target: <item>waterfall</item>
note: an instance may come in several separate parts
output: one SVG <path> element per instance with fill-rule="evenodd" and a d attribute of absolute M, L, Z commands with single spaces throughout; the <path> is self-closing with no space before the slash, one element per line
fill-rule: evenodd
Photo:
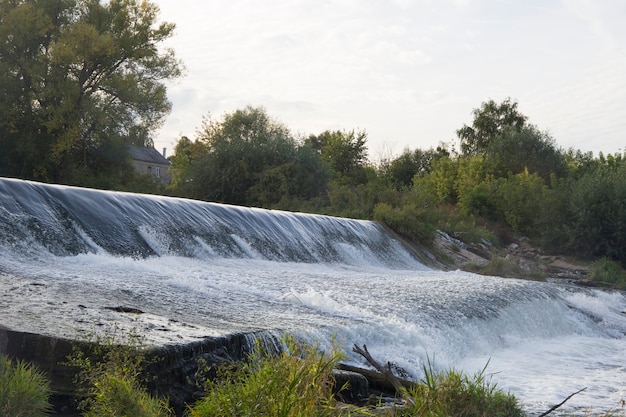
<path fill-rule="evenodd" d="M 424 268 L 415 257 L 375 222 L 345 219 L 318 215 L 267 210 L 210 203 L 183 199 L 96 190 L 7 179 L 0 179 L 0 242 L 26 251 L 35 246 L 45 248 L 53 254 L 62 256 L 102 252 L 120 256 L 141 257 L 169 255 L 200 258 L 248 258 L 285 262 L 322 263 L 334 262 L 352 264 L 356 262 L 393 268 Z"/>

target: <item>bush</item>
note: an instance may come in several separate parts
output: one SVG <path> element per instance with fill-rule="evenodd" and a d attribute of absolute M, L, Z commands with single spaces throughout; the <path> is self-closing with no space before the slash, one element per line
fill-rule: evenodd
<path fill-rule="evenodd" d="M 419 208 L 414 206 L 406 205 L 401 208 L 394 208 L 390 205 L 385 203 L 380 203 L 375 207 L 373 215 L 374 220 L 381 222 L 391 229 L 403 236 L 415 242 L 430 245 L 435 235 L 437 228 L 435 225 L 436 219 L 434 218 L 435 210 L 424 208 Z"/>
<path fill-rule="evenodd" d="M 167 405 L 166 401 L 156 398 L 148 394 L 140 385 L 135 378 L 125 375 L 120 375 L 113 372 L 105 372 L 94 381 L 90 392 L 92 396 L 88 402 L 88 407 L 83 417 L 165 417 L 173 415 Z"/>
<path fill-rule="evenodd" d="M 264 352 L 259 346 L 246 362 L 235 369 L 222 369 L 217 381 L 207 381 L 207 396 L 196 403 L 190 411 L 191 416 L 198 417 L 227 415 L 232 416 L 268 416 L 277 417 L 300 416 L 326 416 L 337 415 L 332 396 L 332 370 L 341 358 L 336 351 L 329 355 L 325 355 L 310 347 L 297 346 L 293 341 L 289 343 L 291 353 L 272 355 Z"/>
<path fill-rule="evenodd" d="M 85 417 L 167 417 L 173 415 L 166 400 L 157 398 L 149 394 L 144 387 L 142 374 L 145 356 L 137 341 L 130 334 L 128 344 L 115 344 L 115 336 L 102 343 L 95 343 L 85 350 L 75 349 L 69 358 L 68 364 L 79 368 L 77 383 L 84 391 L 85 399 L 81 404 Z"/>
<path fill-rule="evenodd" d="M 50 391 L 48 382 L 44 375 L 34 368 L 33 366 L 19 360 L 14 362 L 6 356 L 0 354 L 0 416 L 5 417 L 35 417 L 44 416 L 53 409 L 49 401 Z"/>
<path fill-rule="evenodd" d="M 618 262 L 606 258 L 602 258 L 595 261 L 590 265 L 589 272 L 589 276 L 590 280 L 611 284 L 622 288 L 626 288 L 626 272 Z"/>
<path fill-rule="evenodd" d="M 434 372 L 430 365 L 424 367 L 425 377 L 420 383 L 411 388 L 410 393 L 416 404 L 398 414 L 402 416 L 423 417 L 520 417 L 525 415 L 521 409 L 515 397 L 498 389 L 495 385 L 485 379 L 485 369 L 471 377 L 454 370 L 441 373 Z"/>

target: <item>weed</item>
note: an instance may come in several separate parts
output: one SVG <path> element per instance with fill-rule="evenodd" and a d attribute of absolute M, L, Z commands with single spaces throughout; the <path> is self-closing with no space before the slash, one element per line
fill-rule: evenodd
<path fill-rule="evenodd" d="M 68 359 L 68 364 L 78 368 L 77 385 L 84 388 L 82 393 L 85 397 L 80 406 L 84 411 L 84 417 L 170 417 L 172 413 L 166 400 L 161 399 L 151 396 L 144 388 L 141 374 L 145 357 L 139 338 L 132 334 L 122 343 L 118 343 L 114 336 L 104 341 L 90 344 L 88 349 L 75 349 Z"/>
<path fill-rule="evenodd" d="M 332 394 L 332 371 L 342 356 L 335 348 L 328 356 L 309 346 L 302 346 L 290 338 L 287 351 L 273 356 L 258 346 L 246 361 L 235 369 L 231 367 L 221 370 L 217 381 L 207 381 L 208 394 L 189 410 L 189 416 L 199 417 L 221 415 L 242 416 L 261 416 L 284 417 L 307 416 L 333 416 L 338 414 Z"/>
<path fill-rule="evenodd" d="M 44 375 L 31 365 L 19 360 L 15 361 L 4 355 L 0 355 L 0 416 L 5 417 L 36 417 L 45 416 L 53 408 L 49 402 L 50 391 L 48 382 Z"/>
<path fill-rule="evenodd" d="M 422 381 L 411 388 L 410 393 L 415 400 L 415 405 L 399 411 L 398 416 L 427 417 L 519 417 L 525 416 L 515 397 L 498 389 L 496 385 L 487 380 L 485 376 L 486 367 L 471 377 L 455 370 L 449 370 L 445 372 L 435 372 L 430 361 L 427 366 L 423 366 L 425 375 Z"/>

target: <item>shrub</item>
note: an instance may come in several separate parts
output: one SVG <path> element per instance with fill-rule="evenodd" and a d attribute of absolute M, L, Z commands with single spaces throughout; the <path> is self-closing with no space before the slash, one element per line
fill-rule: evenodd
<path fill-rule="evenodd" d="M 407 205 L 400 208 L 394 208 L 390 205 L 385 203 L 380 203 L 375 207 L 373 216 L 374 220 L 379 221 L 401 235 L 410 239 L 416 242 L 428 245 L 432 242 L 436 232 L 435 219 L 433 215 L 435 212 L 430 209 L 425 209 Z"/>
<path fill-rule="evenodd" d="M 78 385 L 84 389 L 85 400 L 81 404 L 85 417 L 164 417 L 173 415 L 166 400 L 154 397 L 147 392 L 142 384 L 143 380 L 141 374 L 143 367 L 145 356 L 140 346 L 133 339 L 133 335 L 129 335 L 128 344 L 115 344 L 114 337 L 102 343 L 95 343 L 85 350 L 75 349 L 69 358 L 69 364 L 79 368 L 77 380 Z"/>
<path fill-rule="evenodd" d="M 276 355 L 267 354 L 259 346 L 248 360 L 235 369 L 221 369 L 218 380 L 206 382 L 208 394 L 194 405 L 189 415 L 199 417 L 224 415 L 235 416 L 267 416 L 278 417 L 301 416 L 326 416 L 337 415 L 332 396 L 332 370 L 341 358 L 336 351 L 329 355 L 325 355 L 310 347 L 302 347 L 291 341 L 287 352 Z"/>
<path fill-rule="evenodd" d="M 156 398 L 148 394 L 140 385 L 135 378 L 127 375 L 121 375 L 114 372 L 105 372 L 94 381 L 90 392 L 92 396 L 86 404 L 88 404 L 84 417 L 162 417 L 171 416 L 172 414 L 167 405 L 166 401 Z"/>
<path fill-rule="evenodd" d="M 35 417 L 44 416 L 53 409 L 49 401 L 50 391 L 48 382 L 44 375 L 37 370 L 31 365 L 21 361 L 13 361 L 6 356 L 0 354 L 0 416 L 5 417 Z"/>
<path fill-rule="evenodd" d="M 626 287 L 626 273 L 618 262 L 606 258 L 602 258 L 595 261 L 590 265 L 589 272 L 589 278 L 595 281 L 607 283 L 621 287 Z"/>
<path fill-rule="evenodd" d="M 424 367 L 425 375 L 424 379 L 409 391 L 415 401 L 415 405 L 403 410 L 399 415 L 403 416 L 426 417 L 521 417 L 525 415 L 514 396 L 497 389 L 496 385 L 486 380 L 485 375 L 485 368 L 471 377 L 454 370 L 450 370 L 442 373 L 435 372 L 430 364 Z"/>

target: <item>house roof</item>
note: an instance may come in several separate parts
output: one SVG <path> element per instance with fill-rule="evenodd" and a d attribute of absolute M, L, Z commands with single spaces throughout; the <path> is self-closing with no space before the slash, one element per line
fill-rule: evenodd
<path fill-rule="evenodd" d="M 133 160 L 148 162 L 159 164 L 169 165 L 172 163 L 168 160 L 159 152 L 153 147 L 141 147 L 133 145 L 129 145 L 128 148 L 130 153 Z"/>

